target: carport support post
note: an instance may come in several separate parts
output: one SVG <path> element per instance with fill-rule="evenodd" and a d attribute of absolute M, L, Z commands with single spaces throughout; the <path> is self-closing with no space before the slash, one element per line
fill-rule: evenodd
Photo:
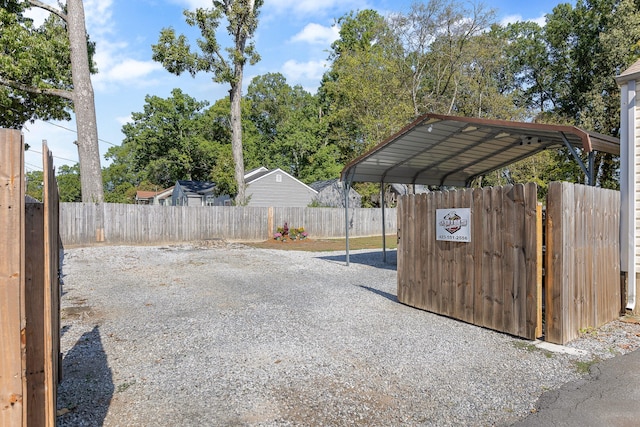
<path fill-rule="evenodd" d="M 350 182 L 346 180 L 344 182 L 344 192 L 345 226 L 345 245 L 346 253 L 345 257 L 346 261 L 346 266 L 349 266 L 349 213 L 348 215 L 349 207 L 349 202 Z"/>
<path fill-rule="evenodd" d="M 382 240 L 383 258 L 383 262 L 386 263 L 386 231 L 385 210 L 385 200 L 384 193 L 385 195 L 384 186 L 384 181 L 381 181 L 381 197 L 382 219 Z"/>

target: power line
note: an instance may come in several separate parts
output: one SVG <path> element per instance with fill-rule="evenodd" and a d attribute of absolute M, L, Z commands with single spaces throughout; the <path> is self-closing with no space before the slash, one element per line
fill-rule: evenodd
<path fill-rule="evenodd" d="M 50 121 L 41 120 L 41 122 L 72 132 L 76 134 L 77 134 L 77 131 L 58 124 L 49 122 Z M 98 141 L 105 143 L 112 146 L 118 146 L 118 145 L 100 138 L 98 138 Z M 12 111 L 20 113 L 18 111 L 14 109 L 9 107 L 8 109 Z M 28 130 L 28 127 L 24 126 L 27 130 Z"/>
<path fill-rule="evenodd" d="M 31 164 L 27 162 L 25 162 L 26 167 L 27 166 L 31 166 L 30 167 L 36 170 L 42 171 L 43 170 L 42 167 L 41 167 L 37 165 Z"/>
<path fill-rule="evenodd" d="M 63 126 L 58 124 L 49 122 L 47 121 L 43 121 L 43 123 L 46 123 L 60 128 L 77 134 L 77 131 Z M 103 142 L 112 146 L 119 146 L 115 144 L 105 140 L 98 138 L 98 141 Z"/>
<path fill-rule="evenodd" d="M 58 156 L 52 155 L 52 157 L 62 160 L 70 161 L 71 162 L 78 163 L 78 160 L 69 159 L 67 158 L 63 158 Z M 42 152 L 38 151 L 34 149 L 29 148 L 28 152 L 31 152 L 42 155 Z"/>

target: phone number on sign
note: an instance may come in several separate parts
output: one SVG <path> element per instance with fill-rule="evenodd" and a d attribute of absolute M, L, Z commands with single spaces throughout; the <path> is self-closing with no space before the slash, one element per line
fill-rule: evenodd
<path fill-rule="evenodd" d="M 441 235 L 439 236 L 438 236 L 437 240 L 456 241 L 463 241 L 467 242 L 470 241 L 470 238 L 466 236 L 453 236 L 445 235 Z"/>

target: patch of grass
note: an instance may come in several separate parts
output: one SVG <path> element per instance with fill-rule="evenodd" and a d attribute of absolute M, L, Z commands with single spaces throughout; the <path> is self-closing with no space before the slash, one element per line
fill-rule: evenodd
<path fill-rule="evenodd" d="M 553 357 L 553 353 L 549 351 L 540 348 L 531 343 L 523 341 L 515 341 L 513 344 L 515 348 L 523 350 L 529 352 L 535 352 L 533 351 L 542 352 L 547 358 L 551 358 Z"/>
<path fill-rule="evenodd" d="M 118 385 L 116 391 L 118 393 L 124 392 L 125 391 L 134 384 L 135 384 L 135 381 L 131 381 L 133 382 L 125 382 L 121 384 Z"/>
<path fill-rule="evenodd" d="M 346 247 L 346 242 L 344 238 L 334 239 L 316 239 L 308 238 L 303 240 L 289 241 L 283 242 L 272 239 L 262 242 L 254 242 L 244 243 L 248 246 L 259 248 L 319 252 L 322 251 L 344 251 Z M 373 236 L 371 237 L 361 237 L 349 238 L 349 246 L 350 250 L 367 249 L 378 249 L 382 250 L 382 236 Z M 387 235 L 386 240 L 386 249 L 397 249 L 397 235 Z"/>
<path fill-rule="evenodd" d="M 596 358 L 586 361 L 573 361 L 574 367 L 575 365 L 576 371 L 580 374 L 587 374 L 589 373 L 592 366 L 597 363 L 601 361 L 600 360 L 597 356 Z"/>
<path fill-rule="evenodd" d="M 596 328 L 592 327 L 587 327 L 585 328 L 581 328 L 579 331 L 580 335 L 582 336 L 586 335 L 595 337 L 598 335 L 598 331 Z"/>

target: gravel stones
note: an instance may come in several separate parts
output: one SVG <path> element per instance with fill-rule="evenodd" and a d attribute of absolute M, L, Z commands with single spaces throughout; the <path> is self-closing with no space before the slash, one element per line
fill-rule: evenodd
<path fill-rule="evenodd" d="M 589 331 L 569 345 L 588 352 L 583 356 L 552 353 L 535 348 L 530 342 L 399 304 L 396 299 L 395 251 L 388 252 L 389 264 L 383 264 L 380 251 L 354 251 L 351 266 L 344 266 L 344 254 L 268 250 L 218 242 L 170 246 L 105 246 L 65 250 L 62 308 L 63 379 L 58 391 L 59 426 L 85 426 L 218 425 L 269 426 L 506 425 L 530 413 L 542 392 L 581 377 L 584 364 L 632 351 L 640 346 L 640 325 L 616 321 L 598 330 Z"/>

